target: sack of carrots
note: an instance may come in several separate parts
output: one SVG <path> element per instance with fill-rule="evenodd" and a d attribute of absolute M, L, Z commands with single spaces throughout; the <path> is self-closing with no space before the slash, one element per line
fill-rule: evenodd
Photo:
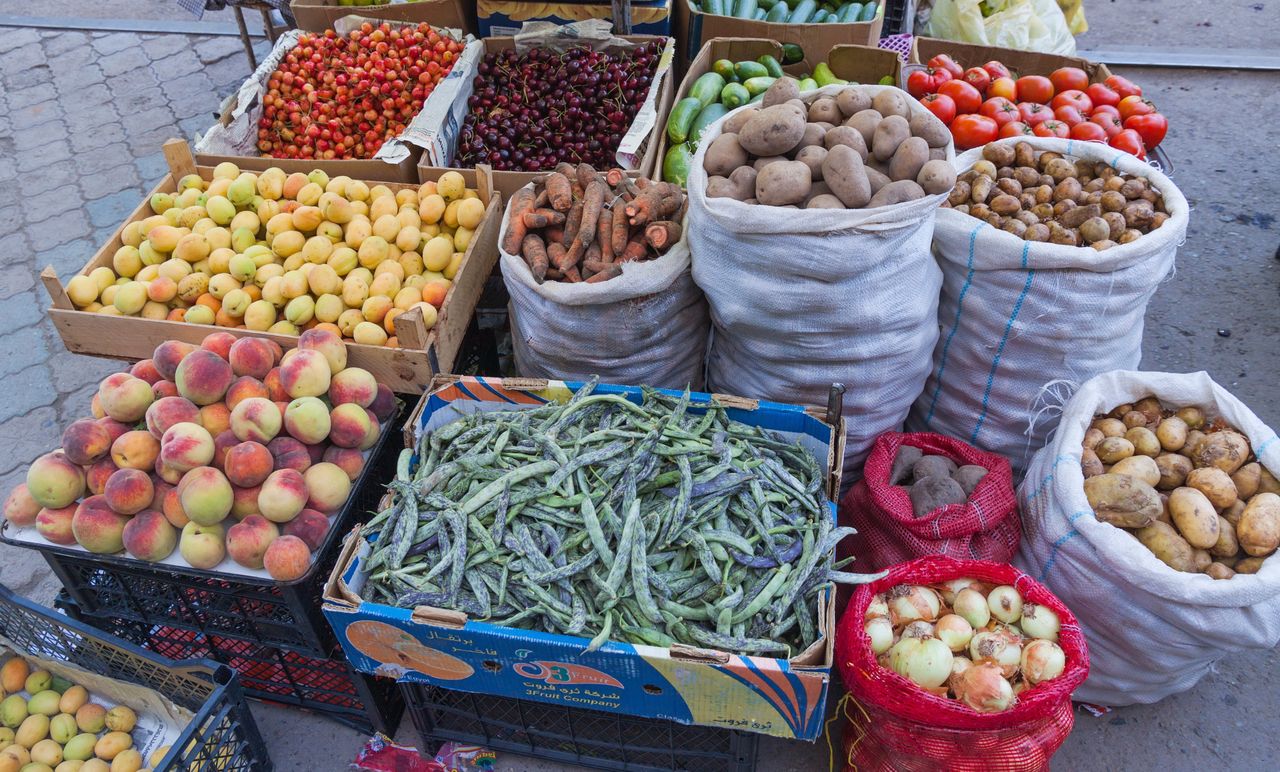
<path fill-rule="evenodd" d="M 500 235 L 502 275 L 511 299 L 510 319 L 517 372 L 522 376 L 582 380 L 597 375 L 607 382 L 675 388 L 701 388 L 710 319 L 705 296 L 692 280 L 685 231 L 686 198 L 679 186 L 626 176 L 619 168 L 600 173 L 587 164 L 562 164 L 511 196 Z"/>

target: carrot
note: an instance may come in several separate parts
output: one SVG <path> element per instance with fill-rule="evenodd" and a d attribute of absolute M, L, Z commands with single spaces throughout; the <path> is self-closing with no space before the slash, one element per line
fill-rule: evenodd
<path fill-rule="evenodd" d="M 643 189 L 640 195 L 626 205 L 624 210 L 632 226 L 643 226 L 652 221 L 660 219 L 659 213 L 661 206 L 662 193 L 658 187 L 651 186 Z"/>
<path fill-rule="evenodd" d="M 610 263 L 615 259 L 612 244 L 613 212 L 609 209 L 602 209 L 598 223 L 598 231 L 596 242 L 599 246 L 601 251 L 601 259 L 606 263 Z"/>
<path fill-rule="evenodd" d="M 659 208 L 659 215 L 665 218 L 673 216 L 681 209 L 684 203 L 684 195 L 680 189 L 670 183 L 661 183 L 665 189 Z"/>
<path fill-rule="evenodd" d="M 576 177 L 578 184 L 582 186 L 585 191 L 593 181 L 600 179 L 598 173 L 588 163 L 579 163 L 576 169 Z"/>
<path fill-rule="evenodd" d="M 523 221 L 528 228 L 545 228 L 549 225 L 565 223 L 565 215 L 552 209 L 536 209 L 523 214 Z"/>
<path fill-rule="evenodd" d="M 612 219 L 611 250 L 616 259 L 625 250 L 629 237 L 629 228 L 625 211 L 621 204 L 616 204 L 611 214 Z"/>
<path fill-rule="evenodd" d="M 573 165 L 565 161 L 561 161 L 554 167 L 554 172 L 564 175 L 568 179 L 573 179 L 576 175 L 576 167 Z"/>
<path fill-rule="evenodd" d="M 567 177 L 556 171 L 547 177 L 546 188 L 551 205 L 554 209 L 561 212 L 567 212 L 573 205 L 572 188 Z"/>
<path fill-rule="evenodd" d="M 648 254 L 648 247 L 643 235 L 640 235 L 628 242 L 621 255 L 617 258 L 616 263 L 621 263 L 636 260 L 642 260 L 646 258 Z"/>
<path fill-rule="evenodd" d="M 549 260 L 546 246 L 536 234 L 529 234 L 524 237 L 521 251 L 536 281 L 541 284 L 546 276 Z"/>
<path fill-rule="evenodd" d="M 603 206 L 606 187 L 602 181 L 594 180 L 588 185 L 581 205 L 582 209 L 581 218 L 570 248 L 570 254 L 574 262 L 583 255 L 587 245 L 591 244 L 596 237 L 599 219 Z"/>
<path fill-rule="evenodd" d="M 563 244 L 564 240 L 564 228 L 561 226 L 553 226 L 546 228 L 543 234 L 545 240 L 548 244 L 553 243 L 559 243 Z"/>
<path fill-rule="evenodd" d="M 583 205 L 581 201 L 577 201 L 570 209 L 565 224 L 565 230 L 564 243 L 569 246 L 576 238 L 582 222 Z"/>
<path fill-rule="evenodd" d="M 626 177 L 626 172 L 620 168 L 615 167 L 609 170 L 606 175 L 606 182 L 612 187 L 617 187 Z"/>
<path fill-rule="evenodd" d="M 676 223 L 669 221 L 661 221 L 648 224 L 644 230 L 646 242 L 659 252 L 663 252 L 679 240 L 681 233 L 681 227 Z"/>
<path fill-rule="evenodd" d="M 508 207 L 508 215 L 507 230 L 503 245 L 503 250 L 510 254 L 516 254 L 520 252 L 523 241 L 527 232 L 527 227 L 522 219 L 525 212 L 531 211 L 534 198 L 532 191 L 522 188 L 513 195 Z"/>
<path fill-rule="evenodd" d="M 606 264 L 600 272 L 598 272 L 586 280 L 586 283 L 600 283 L 621 275 L 622 271 L 621 265 L 616 264 Z"/>
<path fill-rule="evenodd" d="M 589 261 L 601 263 L 601 248 L 600 244 L 596 242 L 592 242 L 586 249 L 583 256 L 583 260 L 584 264 Z"/>
<path fill-rule="evenodd" d="M 565 278 L 564 272 L 554 268 L 548 268 L 546 275 L 547 279 L 559 281 Z"/>
<path fill-rule="evenodd" d="M 571 266 L 564 270 L 565 279 L 572 283 L 583 283 L 583 278 L 575 266 Z"/>
<path fill-rule="evenodd" d="M 549 245 L 547 250 L 551 266 L 563 272 L 567 266 L 566 261 L 567 249 L 561 244 L 554 243 Z"/>
<path fill-rule="evenodd" d="M 587 258 L 582 263 L 584 271 L 590 271 L 594 273 L 598 273 L 603 271 L 608 268 L 613 264 Z"/>
<path fill-rule="evenodd" d="M 644 190 L 651 186 L 651 182 L 648 178 L 640 177 L 641 178 L 636 178 L 634 183 L 635 187 L 641 190 Z"/>
<path fill-rule="evenodd" d="M 533 209 L 539 209 L 544 207 L 548 204 L 549 197 L 548 193 L 544 186 L 538 191 L 535 201 L 534 199 Z"/>

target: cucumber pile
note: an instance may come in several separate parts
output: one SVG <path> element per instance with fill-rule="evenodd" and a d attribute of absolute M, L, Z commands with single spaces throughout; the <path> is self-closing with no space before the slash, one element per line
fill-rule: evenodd
<path fill-rule="evenodd" d="M 878 3 L 839 2 L 809 0 L 728 0 L 689 0 L 692 7 L 702 13 L 778 23 L 798 24 L 811 23 L 850 23 L 871 21 L 877 13 Z"/>

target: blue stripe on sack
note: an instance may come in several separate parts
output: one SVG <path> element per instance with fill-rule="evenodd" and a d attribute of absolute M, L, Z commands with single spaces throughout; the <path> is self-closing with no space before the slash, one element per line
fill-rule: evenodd
<path fill-rule="evenodd" d="M 1057 555 L 1061 547 L 1068 541 L 1080 533 L 1074 528 L 1073 528 L 1054 542 L 1049 558 L 1046 562 L 1038 578 L 1039 581 L 1043 582 L 1051 571 L 1056 560 Z M 1092 510 L 1085 509 L 1073 513 L 1068 519 L 1068 523 L 1073 523 L 1082 516 L 1091 512 Z"/>
<path fill-rule="evenodd" d="M 1005 328 L 1003 335 L 992 363 L 982 401 L 982 409 L 970 438 L 969 442 L 975 445 L 989 408 L 989 397 L 994 381 L 995 374 L 1013 325 L 1028 294 L 1034 278 L 1035 270 L 1029 270 L 1024 286 L 1014 306 Z M 1027 269 L 1030 242 L 1025 242 L 1021 260 L 1022 268 Z"/>
<path fill-rule="evenodd" d="M 1260 458 L 1267 448 L 1274 443 L 1278 439 L 1276 435 L 1273 434 L 1270 438 L 1254 448 L 1254 456 Z"/>
<path fill-rule="evenodd" d="M 1044 477 L 1042 481 L 1032 493 L 1028 495 L 1027 500 L 1028 504 L 1033 501 L 1045 490 L 1047 486 L 1054 478 L 1054 472 L 1051 472 Z M 1054 459 L 1051 469 L 1055 470 L 1063 461 L 1071 460 L 1075 457 L 1070 454 L 1061 454 Z"/>
<path fill-rule="evenodd" d="M 938 377 L 938 382 L 931 399 L 930 407 L 925 419 L 926 426 L 930 426 L 942 385 L 942 380 L 946 365 L 949 348 L 958 328 L 962 312 L 963 301 L 972 283 L 975 271 L 973 267 L 974 263 L 976 238 L 980 230 L 988 224 L 984 222 L 980 222 L 971 232 L 967 265 L 967 273 L 965 281 L 958 296 L 956 313 L 952 328 L 944 344 L 939 364 Z"/>

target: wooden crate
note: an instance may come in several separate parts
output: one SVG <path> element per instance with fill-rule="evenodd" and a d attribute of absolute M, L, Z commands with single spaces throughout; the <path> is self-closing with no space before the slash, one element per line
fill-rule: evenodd
<path fill-rule="evenodd" d="M 501 196 L 491 189 L 487 167 L 462 171 L 469 187 L 475 187 L 486 206 L 485 218 L 474 234 L 432 329 L 426 329 L 420 310 L 412 310 L 396 317 L 396 331 L 402 347 L 394 348 L 347 343 L 349 364 L 366 369 L 397 393 L 421 394 L 437 373 L 450 373 L 486 280 L 498 260 L 497 240 L 502 209 Z M 297 346 L 298 336 L 172 321 L 108 315 L 77 310 L 51 265 L 39 274 L 53 301 L 48 312 L 66 347 L 71 352 L 131 360 L 149 358 L 158 344 L 171 338 L 197 344 L 212 332 L 225 331 L 238 336 L 268 337 L 287 349 Z M 151 215 L 149 204 L 151 194 L 176 190 L 179 178 L 195 172 L 207 180 L 212 178 L 212 167 L 197 166 L 185 141 L 170 139 L 163 148 L 171 172 L 153 189 L 79 273 L 86 274 L 99 266 L 110 266 L 115 252 L 122 246 L 121 233 L 125 225 Z M 381 183 L 395 191 L 418 185 Z"/>

